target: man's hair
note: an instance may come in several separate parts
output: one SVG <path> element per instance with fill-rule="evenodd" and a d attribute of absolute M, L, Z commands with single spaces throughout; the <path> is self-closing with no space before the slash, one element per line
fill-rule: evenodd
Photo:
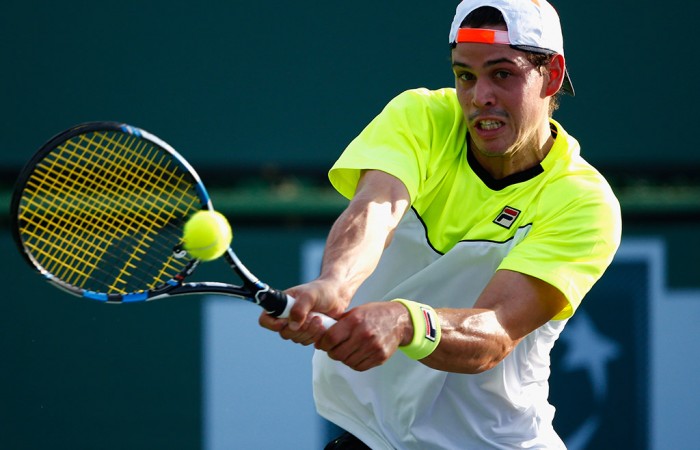
<path fill-rule="evenodd" d="M 486 28 L 499 25 L 507 26 L 504 18 L 501 12 L 497 8 L 485 6 L 476 9 L 466 16 L 459 27 L 478 28 Z M 527 54 L 527 60 L 531 63 L 543 74 L 543 68 L 551 62 L 552 58 L 551 54 L 526 51 L 517 49 Z M 561 90 L 550 98 L 549 115 L 551 116 L 555 110 L 559 108 L 559 101 Z M 451 43 L 452 48 L 456 47 L 456 43 Z"/>

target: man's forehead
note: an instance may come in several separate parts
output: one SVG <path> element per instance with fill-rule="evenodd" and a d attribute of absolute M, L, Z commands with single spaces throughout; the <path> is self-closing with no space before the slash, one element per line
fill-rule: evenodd
<path fill-rule="evenodd" d="M 452 59 L 453 65 L 468 67 L 487 67 L 502 64 L 510 64 L 518 66 L 522 66 L 528 63 L 527 54 L 511 47 L 507 45 L 497 44 L 463 43 L 459 43 L 452 49 Z"/>

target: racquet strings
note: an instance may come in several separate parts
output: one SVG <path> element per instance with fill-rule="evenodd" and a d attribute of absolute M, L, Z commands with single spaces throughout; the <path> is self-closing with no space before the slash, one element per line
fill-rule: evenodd
<path fill-rule="evenodd" d="M 174 250 L 181 240 L 183 223 L 201 204 L 192 175 L 180 165 L 173 155 L 145 139 L 116 131 L 95 131 L 75 136 L 57 146 L 40 161 L 27 181 L 20 201 L 19 216 L 20 236 L 31 257 L 47 272 L 66 283 L 88 291 L 120 294 L 153 289 L 182 273 L 190 261 L 186 258 L 176 259 Z"/>

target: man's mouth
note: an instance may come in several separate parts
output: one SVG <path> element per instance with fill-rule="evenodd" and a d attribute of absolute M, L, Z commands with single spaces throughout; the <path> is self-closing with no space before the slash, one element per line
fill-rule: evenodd
<path fill-rule="evenodd" d="M 488 131 L 497 129 L 503 126 L 504 124 L 503 122 L 496 120 L 482 120 L 477 122 L 477 128 Z"/>

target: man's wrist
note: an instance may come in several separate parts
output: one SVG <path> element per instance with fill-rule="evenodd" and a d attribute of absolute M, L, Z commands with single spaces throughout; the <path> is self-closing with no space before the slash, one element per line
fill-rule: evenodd
<path fill-rule="evenodd" d="M 428 305 L 404 299 L 395 299 L 394 301 L 402 304 L 408 310 L 413 327 L 413 332 L 410 341 L 407 345 L 402 345 L 398 348 L 412 359 L 419 360 L 424 358 L 433 353 L 439 344 L 441 336 L 441 330 L 438 316 L 434 309 Z M 406 341 L 405 335 L 402 344 Z"/>

